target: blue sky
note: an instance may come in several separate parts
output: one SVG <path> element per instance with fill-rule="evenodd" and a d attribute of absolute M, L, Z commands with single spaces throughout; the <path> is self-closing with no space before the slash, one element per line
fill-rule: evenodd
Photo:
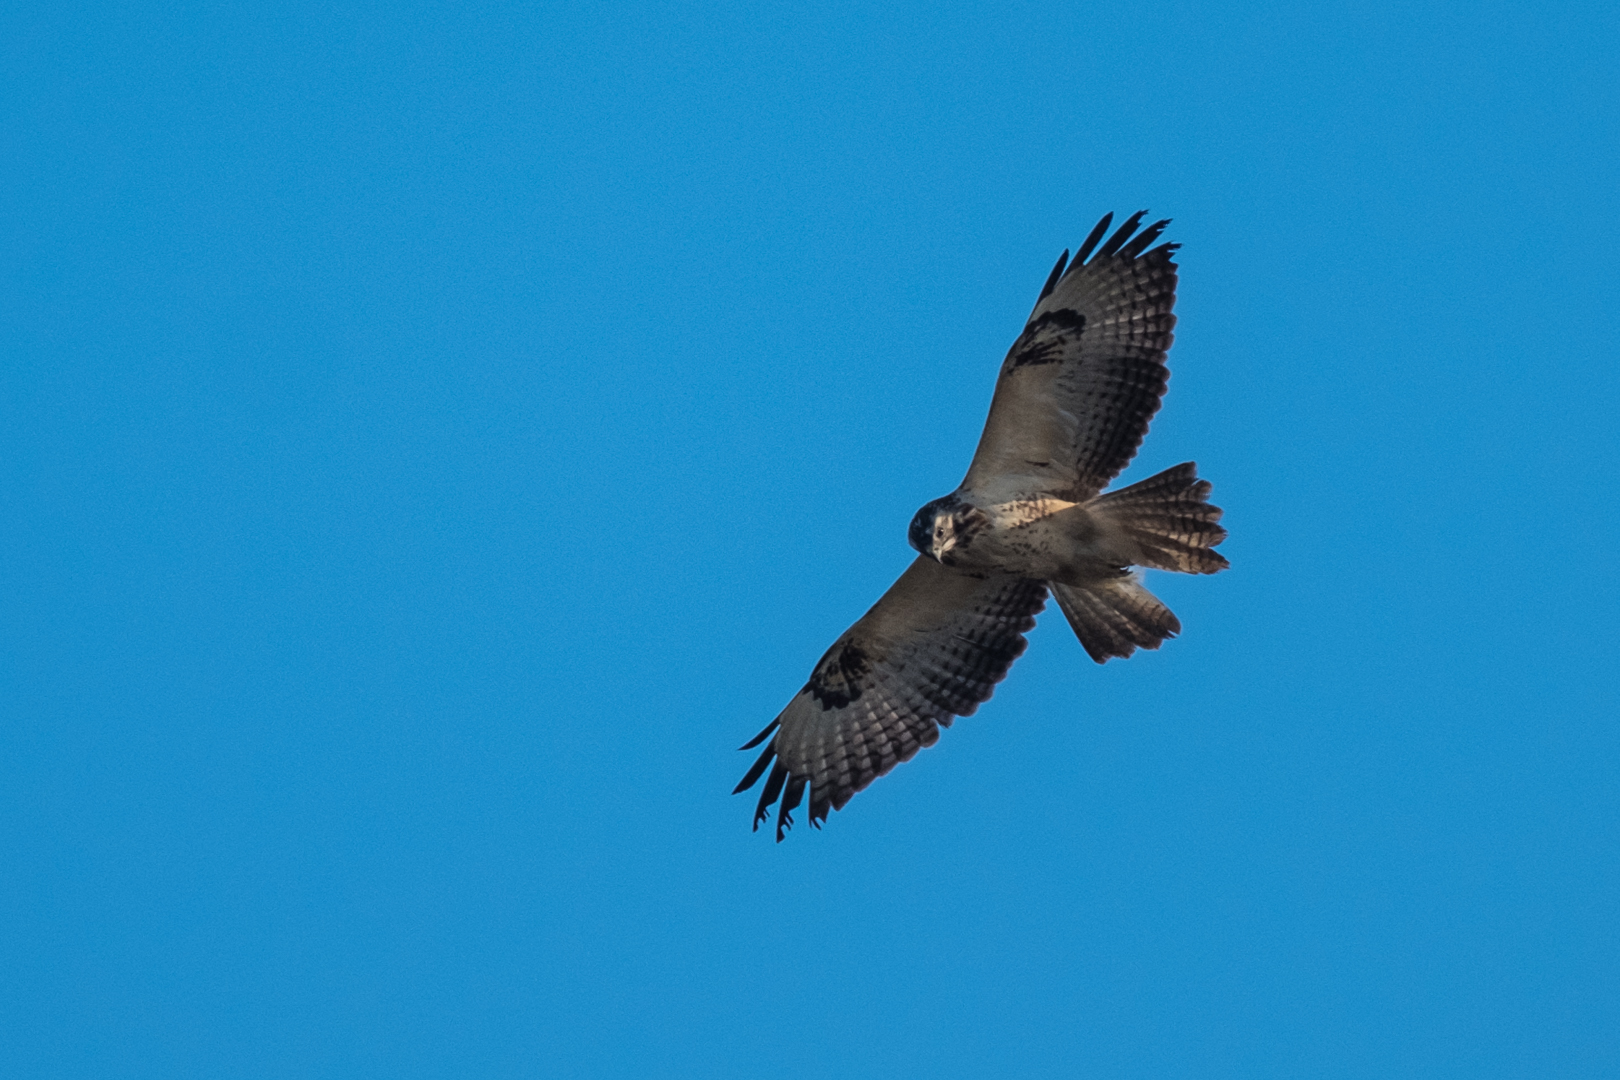
<path fill-rule="evenodd" d="M 41 1077 L 1019 1076 L 1024 1077 L 1601 1077 L 1620 1071 L 1620 702 L 1616 690 L 1615 330 L 1620 23 L 1611 4 L 1241 5 L 175 5 L 12 5 L 0 19 L 0 687 L 0 1032 L 10 1075 Z M 1186 627 L 1165 649 L 1097 668 L 1052 610 L 994 699 L 828 821 L 774 846 L 730 790 L 753 756 L 735 753 L 798 689 L 816 658 L 905 567 L 910 514 L 959 482 L 979 433 L 996 370 L 1053 260 L 1106 210 L 1170 215 L 1183 266 L 1169 398 L 1127 480 L 1194 458 L 1228 512 L 1230 573 L 1152 579 Z"/>

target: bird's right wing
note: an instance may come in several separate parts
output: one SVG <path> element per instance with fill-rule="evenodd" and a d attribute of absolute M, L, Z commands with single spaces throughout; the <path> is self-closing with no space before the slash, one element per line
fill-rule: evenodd
<path fill-rule="evenodd" d="M 755 828 L 769 816 L 769 807 L 781 796 L 776 839 L 780 840 L 809 785 L 811 822 L 818 823 L 878 776 L 937 740 L 939 726 L 973 712 L 991 693 L 1026 646 L 1025 636 L 1045 602 L 1043 583 L 1002 574 L 968 575 L 919 556 L 872 609 L 838 639 L 816 666 L 808 682 L 771 725 L 742 749 L 751 749 L 776 733 L 735 791 L 747 790 L 770 770 L 755 813 Z"/>

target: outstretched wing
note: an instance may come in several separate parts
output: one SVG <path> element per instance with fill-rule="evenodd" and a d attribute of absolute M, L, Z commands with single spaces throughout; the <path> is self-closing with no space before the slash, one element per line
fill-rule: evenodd
<path fill-rule="evenodd" d="M 780 841 L 809 785 L 811 823 L 822 821 L 878 776 L 937 740 L 939 726 L 973 712 L 991 693 L 1026 646 L 1025 636 L 1045 602 L 1044 584 L 1003 574 L 969 576 L 919 556 L 873 608 L 837 640 L 816 666 L 807 684 L 764 731 L 741 749 L 751 749 L 776 732 L 734 793 L 748 789 L 770 770 L 755 812 L 754 829 L 769 816 L 769 807 L 781 795 L 776 837 Z"/>
<path fill-rule="evenodd" d="M 1023 331 L 1004 361 L 983 435 L 962 488 L 986 496 L 1046 492 L 1079 502 L 1098 493 L 1134 456 L 1165 391 L 1168 375 L 1165 360 L 1172 338 L 1177 271 L 1171 255 L 1178 245 L 1166 243 L 1148 250 L 1170 222 L 1164 219 L 1137 233 L 1144 211 L 1134 215 L 1097 248 L 1113 217 L 1102 218 L 1065 271 L 1067 252 L 1058 260 Z"/>

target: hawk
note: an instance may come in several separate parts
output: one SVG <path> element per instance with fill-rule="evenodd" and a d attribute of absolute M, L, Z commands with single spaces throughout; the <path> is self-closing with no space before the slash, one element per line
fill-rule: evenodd
<path fill-rule="evenodd" d="M 1176 616 L 1142 585 L 1132 566 L 1208 575 L 1229 565 L 1213 548 L 1226 537 L 1210 488 L 1190 461 L 1113 492 L 1102 491 L 1135 455 L 1166 390 L 1177 273 L 1173 242 L 1156 245 L 1169 220 L 1138 230 L 1144 210 L 1106 237 L 1113 214 L 1098 221 L 1071 263 L 1065 250 L 1041 290 L 1032 313 L 1001 366 L 986 426 L 965 478 L 956 490 L 921 507 L 911 522 L 907 539 L 919 555 L 881 599 L 833 644 L 783 711 L 743 751 L 770 740 L 733 793 L 747 790 L 769 772 L 753 817 L 756 831 L 780 796 L 775 838 L 781 841 L 808 789 L 810 823 L 818 825 L 876 778 L 938 739 L 939 729 L 985 702 L 1020 654 L 1050 591 L 1087 653 L 1098 663 L 1157 647 L 1182 629 Z"/>

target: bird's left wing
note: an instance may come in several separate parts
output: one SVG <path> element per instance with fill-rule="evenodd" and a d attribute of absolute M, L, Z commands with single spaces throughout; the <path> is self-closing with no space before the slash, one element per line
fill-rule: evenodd
<path fill-rule="evenodd" d="M 973 712 L 991 693 L 1026 646 L 1025 636 L 1045 602 L 1043 583 L 1002 574 L 967 575 L 920 555 L 872 609 L 838 639 L 816 666 L 807 684 L 765 730 L 742 749 L 752 749 L 770 736 L 770 742 L 734 791 L 748 789 L 770 770 L 755 812 L 755 828 L 768 817 L 770 806 L 781 796 L 776 829 L 779 842 L 808 786 L 810 821 L 818 823 L 877 777 L 937 740 L 939 726 Z"/>
<path fill-rule="evenodd" d="M 1144 213 L 1137 213 L 1104 240 L 1113 215 L 1103 217 L 1066 269 L 1067 251 L 1054 268 L 1023 331 L 1003 362 L 985 429 L 962 488 L 990 501 L 1042 492 L 1081 502 L 1097 494 L 1135 456 L 1167 385 L 1166 354 L 1172 340 L 1177 269 L 1173 261 L 1174 243 L 1153 246 L 1169 223 L 1161 220 L 1137 232 Z"/>

